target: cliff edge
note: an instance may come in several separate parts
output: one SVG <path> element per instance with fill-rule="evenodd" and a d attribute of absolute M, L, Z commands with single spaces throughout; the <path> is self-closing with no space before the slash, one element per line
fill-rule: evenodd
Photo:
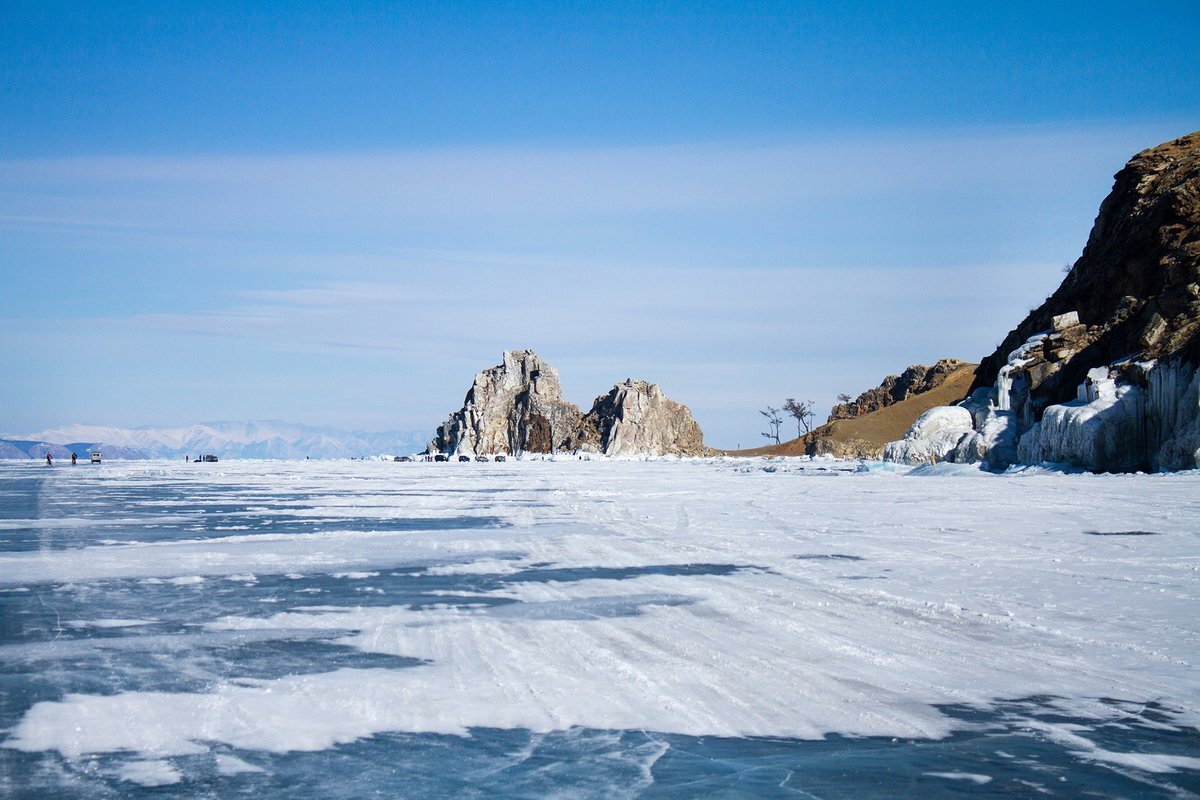
<path fill-rule="evenodd" d="M 885 458 L 913 464 L 927 459 L 985 463 L 996 470 L 1017 463 L 1059 462 L 1095 471 L 1174 470 L 1200 467 L 1200 174 L 1200 135 L 1198 131 L 1136 154 L 1115 177 L 1114 188 L 1102 204 L 1085 248 L 1058 289 L 1009 333 L 997 350 L 981 362 L 969 397 L 952 411 L 933 409 L 921 417 L 905 437 L 885 448 Z"/>
<path fill-rule="evenodd" d="M 1049 330 L 1060 334 L 1044 352 L 1042 367 L 1030 373 L 1032 401 L 1039 407 L 1071 400 L 1091 368 L 1130 360 L 1145 361 L 1176 355 L 1196 363 L 1200 313 L 1200 131 L 1136 154 L 1116 176 L 1112 191 L 1103 202 L 1085 248 L 1058 289 L 1009 333 L 997 350 L 982 361 L 973 388 L 992 386 L 1014 351 L 1036 335 Z M 1073 313 L 1077 316 L 1055 324 L 1054 318 Z"/>

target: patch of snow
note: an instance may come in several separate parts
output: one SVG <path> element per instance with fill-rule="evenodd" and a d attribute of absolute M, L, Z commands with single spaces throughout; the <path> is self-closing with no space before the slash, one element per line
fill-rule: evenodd
<path fill-rule="evenodd" d="M 447 576 L 454 575 L 501 575 L 512 574 L 520 571 L 524 566 L 511 560 L 482 559 L 466 563 L 431 567 L 426 570 L 426 574 Z"/>
<path fill-rule="evenodd" d="M 967 409 L 956 406 L 942 406 L 929 409 L 919 417 L 902 440 L 890 443 L 885 447 L 884 460 L 914 465 L 932 461 L 945 461 L 962 440 L 974 432 L 971 413 Z"/>
<path fill-rule="evenodd" d="M 215 756 L 215 761 L 218 773 L 224 776 L 230 776 L 249 773 L 265 773 L 264 769 L 258 766 L 253 765 L 233 755 L 224 753 L 220 753 Z"/>
<path fill-rule="evenodd" d="M 154 787 L 170 785 L 178 783 L 182 780 L 182 774 L 169 761 L 157 759 L 155 760 L 142 760 L 125 763 L 117 771 L 118 777 L 122 780 L 148 787 Z"/>
<path fill-rule="evenodd" d="M 971 773 L 959 772 L 924 772 L 923 775 L 951 780 L 962 781 L 969 782 L 981 786 L 989 783 L 993 780 L 991 776 Z"/>

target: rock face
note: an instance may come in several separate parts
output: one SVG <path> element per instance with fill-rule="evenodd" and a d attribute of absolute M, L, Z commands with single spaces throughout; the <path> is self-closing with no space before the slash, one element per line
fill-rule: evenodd
<path fill-rule="evenodd" d="M 1200 404 L 1197 367 L 1200 362 L 1200 131 L 1137 154 L 1116 176 L 1113 190 L 1103 203 L 1083 253 L 1058 289 L 1007 336 L 996 352 L 981 362 L 971 396 L 960 405 L 971 413 L 973 427 L 945 457 L 950 460 L 981 461 L 996 469 L 1015 463 L 1061 462 L 1097 471 L 1180 469 L 1200 467 Z"/>
<path fill-rule="evenodd" d="M 566 441 L 575 437 L 581 418 L 579 407 L 562 399 L 558 373 L 530 350 L 505 352 L 501 364 L 478 374 L 466 396 L 461 410 L 453 413 L 439 428 L 428 448 L 429 452 L 468 454 L 513 454 L 522 452 L 551 453 L 563 449 Z"/>
<path fill-rule="evenodd" d="M 665 397 L 658 385 L 639 380 L 628 379 L 612 388 L 608 393 L 597 398 L 592 408 L 581 421 L 576 449 L 618 457 L 639 455 L 660 456 L 665 455 L 700 456 L 706 453 L 701 430 L 687 407 Z"/>
<path fill-rule="evenodd" d="M 697 456 L 705 454 L 702 432 L 687 407 L 668 399 L 657 385 L 630 378 L 598 398 L 587 415 L 562 398 L 558 374 L 531 350 L 506 352 L 501 364 L 478 374 L 461 410 L 450 415 L 428 447 L 428 451 L 452 454 L 500 454 L 577 452 L 596 453 L 617 457 L 674 455 Z"/>
<path fill-rule="evenodd" d="M 1102 204 L 1085 249 L 1058 289 L 1010 333 L 996 351 L 982 362 L 975 388 L 992 385 L 1012 352 L 1039 333 L 1052 333 L 1039 354 L 1038 369 L 1030 373 L 1035 401 L 1045 405 L 1072 400 L 1090 369 L 1138 356 L 1137 360 L 1159 359 L 1195 341 L 1200 322 L 1200 136 L 1198 132 L 1139 153 L 1115 176 L 1114 188 Z"/>
<path fill-rule="evenodd" d="M 911 365 L 899 375 L 887 376 L 879 386 L 862 393 L 854 400 L 848 403 L 833 405 L 829 421 L 857 418 L 931 390 L 941 385 L 947 377 L 966 364 L 958 359 L 942 359 L 932 366 Z"/>

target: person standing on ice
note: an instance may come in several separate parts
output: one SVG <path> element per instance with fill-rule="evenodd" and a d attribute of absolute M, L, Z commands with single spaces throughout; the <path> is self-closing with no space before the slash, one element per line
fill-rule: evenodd
<path fill-rule="evenodd" d="M 47 452 L 46 456 L 46 460 L 47 466 L 52 466 L 52 454 L 48 452 Z"/>
<path fill-rule="evenodd" d="M 77 464 L 77 455 L 73 452 L 72 451 L 71 458 L 71 465 L 74 466 Z"/>

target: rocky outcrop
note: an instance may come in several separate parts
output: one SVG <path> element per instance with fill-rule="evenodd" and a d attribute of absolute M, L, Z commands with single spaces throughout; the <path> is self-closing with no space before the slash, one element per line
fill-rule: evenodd
<path fill-rule="evenodd" d="M 880 385 L 861 394 L 854 401 L 833 405 L 828 422 L 845 419 L 852 419 L 872 413 L 915 396 L 932 390 L 943 384 L 947 377 L 959 370 L 966 363 L 956 359 L 942 359 L 932 366 L 911 365 L 900 374 L 886 377 Z"/>
<path fill-rule="evenodd" d="M 701 430 L 687 407 L 668 399 L 656 384 L 630 378 L 596 399 L 592 409 L 584 416 L 576 405 L 563 400 L 557 372 L 530 350 L 505 352 L 502 364 L 479 373 L 460 410 L 450 415 L 428 447 L 428 452 L 463 454 L 499 454 L 581 452 L 619 457 L 676 455 L 697 456 L 706 453 Z"/>
<path fill-rule="evenodd" d="M 1115 177 L 1114 189 L 1102 204 L 1085 249 L 1058 289 L 1008 335 L 994 353 L 982 361 L 975 388 L 992 386 L 1014 350 L 1041 333 L 1054 333 L 1038 362 L 1029 364 L 1030 389 L 1038 411 L 1050 404 L 1071 401 L 1091 368 L 1122 362 L 1163 358 L 1193 343 L 1200 328 L 1200 136 L 1200 131 L 1137 154 Z"/>
<path fill-rule="evenodd" d="M 578 450 L 619 457 L 640 455 L 659 456 L 665 455 L 700 456 L 706 453 L 701 430 L 687 407 L 666 397 L 658 385 L 639 380 L 628 379 L 612 388 L 608 393 L 597 398 L 592 408 L 581 421 L 578 437 L 574 444 Z"/>
<path fill-rule="evenodd" d="M 505 352 L 501 364 L 479 373 L 465 398 L 462 409 L 452 414 L 439 428 L 427 452 L 479 454 L 553 453 L 565 448 L 564 444 L 576 436 L 582 415 L 577 406 L 564 400 L 557 372 L 530 350 Z"/>
<path fill-rule="evenodd" d="M 1197 367 L 1200 362 L 1200 133 L 1194 133 L 1137 154 L 1116 176 L 1113 190 L 1103 203 L 1085 248 L 1058 290 L 1011 332 L 994 354 L 981 362 L 971 396 L 960 405 L 971 413 L 973 426 L 945 457 L 950 461 L 983 462 L 995 469 L 1018 463 L 1060 462 L 1097 471 L 1180 469 L 1200 467 L 1200 404 Z"/>

